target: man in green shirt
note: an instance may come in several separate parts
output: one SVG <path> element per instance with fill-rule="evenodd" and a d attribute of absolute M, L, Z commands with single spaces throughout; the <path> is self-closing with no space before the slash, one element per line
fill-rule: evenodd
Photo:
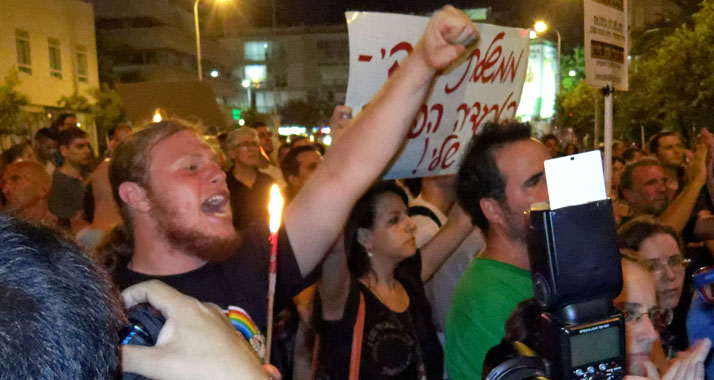
<path fill-rule="evenodd" d="M 518 302 L 533 296 L 529 267 L 526 239 L 528 220 L 525 212 L 529 210 L 531 204 L 547 200 L 547 191 L 543 162 L 551 157 L 543 144 L 530 137 L 530 125 L 514 123 L 501 125 L 489 123 L 484 126 L 483 132 L 474 138 L 462 163 L 457 180 L 457 195 L 459 202 L 486 235 L 486 247 L 470 265 L 460 280 L 455 290 L 446 324 L 445 362 L 449 378 L 455 380 L 480 378 L 484 357 L 489 349 L 499 343 L 504 334 L 506 319 Z"/>

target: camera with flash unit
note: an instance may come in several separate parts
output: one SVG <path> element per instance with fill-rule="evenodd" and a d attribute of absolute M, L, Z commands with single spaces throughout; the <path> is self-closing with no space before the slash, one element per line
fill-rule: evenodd
<path fill-rule="evenodd" d="M 504 342 L 490 350 L 484 363 L 484 379 L 492 380 L 541 379 L 564 380 L 612 380 L 623 379 L 625 375 L 625 330 L 624 317 L 614 308 L 612 300 L 620 293 L 622 286 L 622 272 L 617 245 L 616 227 L 610 199 L 606 199 L 552 210 L 546 205 L 534 205 L 530 212 L 530 226 L 527 239 L 536 310 L 528 324 L 528 342 Z"/>

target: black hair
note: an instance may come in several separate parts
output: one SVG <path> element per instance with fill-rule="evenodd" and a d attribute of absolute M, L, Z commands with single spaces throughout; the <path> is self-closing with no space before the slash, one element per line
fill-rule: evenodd
<path fill-rule="evenodd" d="M 481 209 L 479 201 L 483 198 L 492 198 L 499 202 L 506 202 L 505 181 L 496 163 L 496 151 L 511 143 L 532 138 L 530 132 L 531 128 L 528 123 L 509 122 L 502 124 L 489 122 L 484 125 L 483 130 L 479 135 L 474 136 L 463 159 L 458 173 L 456 185 L 456 193 L 458 202 L 471 217 L 472 223 L 478 226 L 485 233 L 488 229 L 489 223 Z"/>
<path fill-rule="evenodd" d="M 119 362 L 118 341 L 119 330 L 124 320 L 118 295 L 113 291 L 105 273 L 98 269 L 76 244 L 66 240 L 50 229 L 19 221 L 7 216 L 0 216 L 0 317 L 0 373 L 3 378 L 63 380 L 68 379 L 112 379 L 116 374 Z"/>
<path fill-rule="evenodd" d="M 675 136 L 681 139 L 679 135 L 671 131 L 663 130 L 658 132 L 649 139 L 648 144 L 650 153 L 655 155 L 658 154 L 659 146 L 660 145 L 659 140 L 664 137 L 671 136 Z"/>
<path fill-rule="evenodd" d="M 555 140 L 559 145 L 559 141 L 558 139 L 554 134 L 550 133 L 543 135 L 540 141 L 545 144 L 548 140 Z"/>
<path fill-rule="evenodd" d="M 392 181 L 383 181 L 377 183 L 370 188 L 357 202 L 351 213 L 345 228 L 344 239 L 349 271 L 359 277 L 364 275 L 370 270 L 369 259 L 366 250 L 358 241 L 358 232 L 360 228 L 372 228 L 376 212 L 376 205 L 380 197 L 386 193 L 393 193 L 397 195 L 404 201 L 405 205 L 409 202 L 405 192 L 397 185 Z"/>
<path fill-rule="evenodd" d="M 249 127 L 255 129 L 262 127 L 266 127 L 268 126 L 267 123 L 261 121 L 257 121 L 250 124 Z"/>
<path fill-rule="evenodd" d="M 61 129 L 64 123 L 67 118 L 72 117 L 76 118 L 76 114 L 69 112 L 65 112 L 58 115 L 58 116 L 52 124 L 51 127 L 52 129 L 57 130 Z"/>
<path fill-rule="evenodd" d="M 638 152 L 642 154 L 644 154 L 644 153 L 640 148 L 634 147 L 630 147 L 626 149 L 622 152 L 622 157 L 626 162 L 632 160 L 633 156 Z"/>
<path fill-rule="evenodd" d="M 56 141 L 58 139 L 57 135 L 53 130 L 49 128 L 44 127 L 39 129 L 38 129 L 33 138 L 36 141 L 38 141 L 50 139 Z"/>
<path fill-rule="evenodd" d="M 641 243 L 645 240 L 654 235 L 661 234 L 665 234 L 670 236 L 676 241 L 681 254 L 683 247 L 681 239 L 675 230 L 671 227 L 658 222 L 654 217 L 648 216 L 640 216 L 629 221 L 623 225 L 617 230 L 618 236 L 618 247 L 634 250 L 638 250 Z"/>
<path fill-rule="evenodd" d="M 296 158 L 302 153 L 311 151 L 320 153 L 319 152 L 318 148 L 313 145 L 306 145 L 302 146 L 299 146 L 291 149 L 280 164 L 280 168 L 284 178 L 287 182 L 290 176 L 297 176 L 299 173 L 299 164 Z"/>
<path fill-rule="evenodd" d="M 77 127 L 71 127 L 67 129 L 62 131 L 58 135 L 58 146 L 70 146 L 75 139 L 84 138 L 87 136 L 86 132 L 81 129 Z"/>

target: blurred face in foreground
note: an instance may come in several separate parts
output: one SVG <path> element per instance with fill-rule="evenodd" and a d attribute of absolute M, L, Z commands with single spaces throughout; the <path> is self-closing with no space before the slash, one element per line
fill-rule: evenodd
<path fill-rule="evenodd" d="M 629 375 L 645 376 L 645 367 L 644 363 L 650 359 L 653 345 L 659 338 L 648 312 L 656 307 L 656 300 L 655 285 L 647 270 L 638 264 L 623 259 L 622 263 L 623 277 L 623 288 L 621 293 L 614 301 L 615 306 L 625 315 L 626 345 L 626 368 Z"/>

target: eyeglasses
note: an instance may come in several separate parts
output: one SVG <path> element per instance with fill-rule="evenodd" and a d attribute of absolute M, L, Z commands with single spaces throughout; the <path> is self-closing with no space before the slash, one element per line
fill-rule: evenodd
<path fill-rule="evenodd" d="M 696 271 L 693 276 L 693 282 L 695 287 L 700 295 L 706 302 L 714 304 L 714 267 L 704 267 Z"/>
<path fill-rule="evenodd" d="M 236 148 L 242 149 L 257 148 L 259 147 L 259 143 L 252 141 L 248 141 L 246 142 L 242 142 L 238 144 L 235 145 Z"/>
<path fill-rule="evenodd" d="M 626 323 L 635 323 L 640 322 L 643 316 L 647 315 L 656 329 L 660 331 L 664 330 L 673 321 L 673 312 L 671 309 L 655 306 L 644 312 L 635 312 L 626 308 L 622 311 Z"/>
<path fill-rule="evenodd" d="M 689 265 L 691 261 L 680 254 L 674 255 L 669 257 L 665 263 L 663 260 L 642 260 L 638 258 L 635 250 L 624 248 L 620 250 L 620 255 L 627 259 L 638 263 L 645 267 L 650 273 L 657 275 L 661 275 L 665 270 L 667 266 L 673 271 L 683 271 L 685 267 Z"/>

